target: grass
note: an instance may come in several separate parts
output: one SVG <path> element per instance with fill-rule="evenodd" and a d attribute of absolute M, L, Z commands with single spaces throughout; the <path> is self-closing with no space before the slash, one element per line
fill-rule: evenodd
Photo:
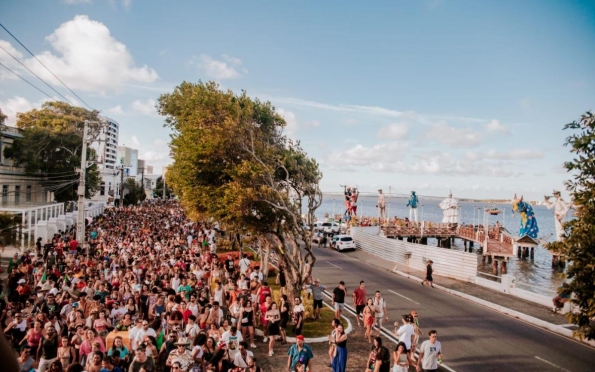
<path fill-rule="evenodd" d="M 305 337 L 312 338 L 325 336 L 330 334 L 330 326 L 331 322 L 335 317 L 334 311 L 323 305 L 320 315 L 320 319 L 314 320 L 310 318 L 306 318 L 303 325 L 302 329 L 302 333 Z M 274 282 L 274 280 L 269 280 L 269 285 L 274 294 L 275 292 L 279 293 L 280 289 L 279 285 Z M 289 324 L 287 331 L 288 336 L 294 336 L 293 331 L 293 327 Z"/>

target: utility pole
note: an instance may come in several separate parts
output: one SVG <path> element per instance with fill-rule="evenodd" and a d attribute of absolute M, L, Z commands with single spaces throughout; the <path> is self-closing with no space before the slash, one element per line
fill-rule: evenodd
<path fill-rule="evenodd" d="M 76 236 L 79 243 L 84 250 L 85 246 L 85 184 L 86 174 L 87 140 L 89 121 L 87 120 L 84 122 L 83 139 L 81 158 L 81 166 L 79 171 L 79 175 L 78 198 L 78 204 L 77 225 Z"/>
<path fill-rule="evenodd" d="M 120 207 L 123 207 L 123 200 L 124 194 L 123 196 L 124 190 L 124 165 L 122 165 L 120 171 L 121 176 L 120 191 Z"/>

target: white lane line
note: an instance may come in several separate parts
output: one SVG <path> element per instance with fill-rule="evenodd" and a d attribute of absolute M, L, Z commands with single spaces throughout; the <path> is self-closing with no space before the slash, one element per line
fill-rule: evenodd
<path fill-rule="evenodd" d="M 561 371 L 570 372 L 570 371 L 553 363 L 546 360 L 537 356 L 535 356 L 535 358 L 543 362 L 561 370 Z"/>
<path fill-rule="evenodd" d="M 420 303 L 413 300 L 394 291 L 390 290 L 387 290 L 390 292 L 396 295 L 406 299 L 415 303 L 419 305 L 420 305 Z"/>
<path fill-rule="evenodd" d="M 342 268 L 328 261 L 324 261 L 327 263 L 340 269 Z"/>

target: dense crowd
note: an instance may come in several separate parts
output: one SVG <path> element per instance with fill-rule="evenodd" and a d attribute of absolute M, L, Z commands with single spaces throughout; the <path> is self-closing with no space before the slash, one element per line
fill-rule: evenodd
<path fill-rule="evenodd" d="M 286 298 L 283 268 L 275 275 L 282 292 L 277 302 L 260 268 L 246 256 L 234 258 L 230 253 L 217 256 L 217 241 L 223 234 L 216 224 L 196 223 L 188 220 L 177 203 L 172 201 L 151 201 L 132 207 L 108 209 L 87 227 L 87 245 L 79 244 L 73 230 L 61 232 L 45 242 L 38 240 L 34 250 L 13 255 L 8 264 L 8 276 L 0 303 L 2 314 L 0 318 L 1 328 L 18 356 L 21 372 L 39 371 L 100 372 L 203 372 L 254 372 L 261 371 L 254 356 L 256 330 L 261 329 L 269 357 L 274 355 L 276 341 L 285 344 L 289 325 L 296 341 L 287 352 L 287 371 L 311 370 L 312 352 L 301 334 L 305 313 L 301 298 Z M 336 312 L 330 342 L 334 349 L 331 366 L 334 371 L 344 372 L 347 359 L 345 331 L 340 323 L 343 297 L 337 291 Z M 322 287 L 317 279 L 308 285 L 314 298 L 315 318 L 322 307 Z M 372 298 L 369 306 L 359 306 L 367 328 L 370 316 L 377 320 L 378 307 Z M 372 371 L 385 371 L 384 365 L 371 362 Z M 373 342 L 376 352 L 382 351 L 377 337 Z M 371 327 L 367 337 L 371 341 Z"/>

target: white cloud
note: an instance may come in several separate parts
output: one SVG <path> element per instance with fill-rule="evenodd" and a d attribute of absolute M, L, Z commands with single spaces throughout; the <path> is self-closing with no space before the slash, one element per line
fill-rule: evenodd
<path fill-rule="evenodd" d="M 126 45 L 118 41 L 111 35 L 110 31 L 103 23 L 91 20 L 87 15 L 77 15 L 73 20 L 63 23 L 50 35 L 46 39 L 52 47 L 53 51 L 44 51 L 36 56 L 66 84 L 72 89 L 103 94 L 112 91 L 118 92 L 124 83 L 131 82 L 150 83 L 155 81 L 158 77 L 157 71 L 146 66 L 137 67 Z M 29 68 L 49 83 L 58 85 L 59 83 L 50 73 L 33 58 L 28 58 L 24 62 Z"/>
<path fill-rule="evenodd" d="M 482 135 L 470 128 L 464 128 L 452 127 L 445 121 L 441 120 L 433 124 L 427 131 L 425 135 L 425 139 L 434 140 L 453 147 L 473 147 L 478 145 L 482 139 Z"/>
<path fill-rule="evenodd" d="M 135 135 L 133 135 L 131 139 L 132 143 L 136 148 L 140 147 L 140 143 L 137 136 Z"/>
<path fill-rule="evenodd" d="M 285 133 L 289 136 L 293 136 L 298 129 L 298 124 L 294 113 L 290 111 L 285 110 L 282 108 L 278 108 L 277 113 L 285 119 L 286 125 L 284 129 Z"/>
<path fill-rule="evenodd" d="M 71 5 L 74 4 L 89 4 L 93 1 L 91 0 L 63 0 L 63 3 Z"/>
<path fill-rule="evenodd" d="M 222 55 L 222 60 L 218 60 L 206 54 L 201 54 L 198 59 L 194 58 L 189 61 L 189 65 L 196 65 L 207 77 L 219 80 L 236 79 L 241 77 L 242 73 L 237 69 L 240 69 L 243 73 L 247 73 L 247 70 L 241 68 L 242 62 L 239 58 L 233 57 L 226 54 Z"/>
<path fill-rule="evenodd" d="M 381 139 L 394 140 L 398 140 L 406 138 L 408 134 L 409 128 L 408 124 L 400 123 L 393 123 L 379 129 L 377 133 L 377 137 Z"/>
<path fill-rule="evenodd" d="M 42 104 L 49 99 L 43 99 L 37 102 L 30 102 L 25 98 L 18 96 L 13 97 L 5 101 L 0 101 L 0 108 L 7 117 L 6 124 L 10 126 L 15 126 L 17 113 L 25 112 L 31 110 L 35 108 L 40 108 Z"/>
<path fill-rule="evenodd" d="M 507 127 L 502 124 L 497 120 L 496 119 L 492 119 L 489 123 L 485 125 L 485 128 L 487 132 L 499 132 L 503 133 L 508 134 L 510 133 Z"/>
<path fill-rule="evenodd" d="M 142 115 L 151 116 L 157 116 L 157 112 L 155 106 L 156 106 L 156 102 L 152 99 L 148 99 L 144 101 L 140 100 L 135 100 L 130 106 L 132 110 L 133 111 Z"/>
<path fill-rule="evenodd" d="M 399 142 L 394 142 L 387 144 L 380 144 L 369 147 L 359 144 L 346 150 L 333 152 L 326 159 L 327 164 L 340 168 L 349 167 L 361 166 L 370 168 L 374 170 L 382 171 L 390 167 L 390 164 L 402 158 L 409 146 L 409 143 Z"/>
<path fill-rule="evenodd" d="M 530 160 L 543 159 L 544 155 L 542 152 L 534 150 L 526 149 L 513 149 L 506 152 L 500 152 L 493 150 L 491 150 L 484 154 L 484 159 L 507 160 L 519 161 L 526 160 Z"/>
<path fill-rule="evenodd" d="M 0 62 L 7 67 L 16 72 L 15 70 L 21 70 L 21 66 L 10 55 L 6 53 L 7 52 L 20 60 L 23 58 L 23 54 L 13 47 L 11 43 L 5 40 L 0 40 L 0 47 L 6 50 L 6 52 L 4 50 L 0 51 Z M 2 68 L 0 71 L 0 81 L 7 79 L 19 79 L 16 75 L 6 69 Z"/>
<path fill-rule="evenodd" d="M 106 110 L 109 113 L 119 115 L 125 115 L 125 113 L 121 105 L 117 105 L 117 106 L 110 108 Z"/>

